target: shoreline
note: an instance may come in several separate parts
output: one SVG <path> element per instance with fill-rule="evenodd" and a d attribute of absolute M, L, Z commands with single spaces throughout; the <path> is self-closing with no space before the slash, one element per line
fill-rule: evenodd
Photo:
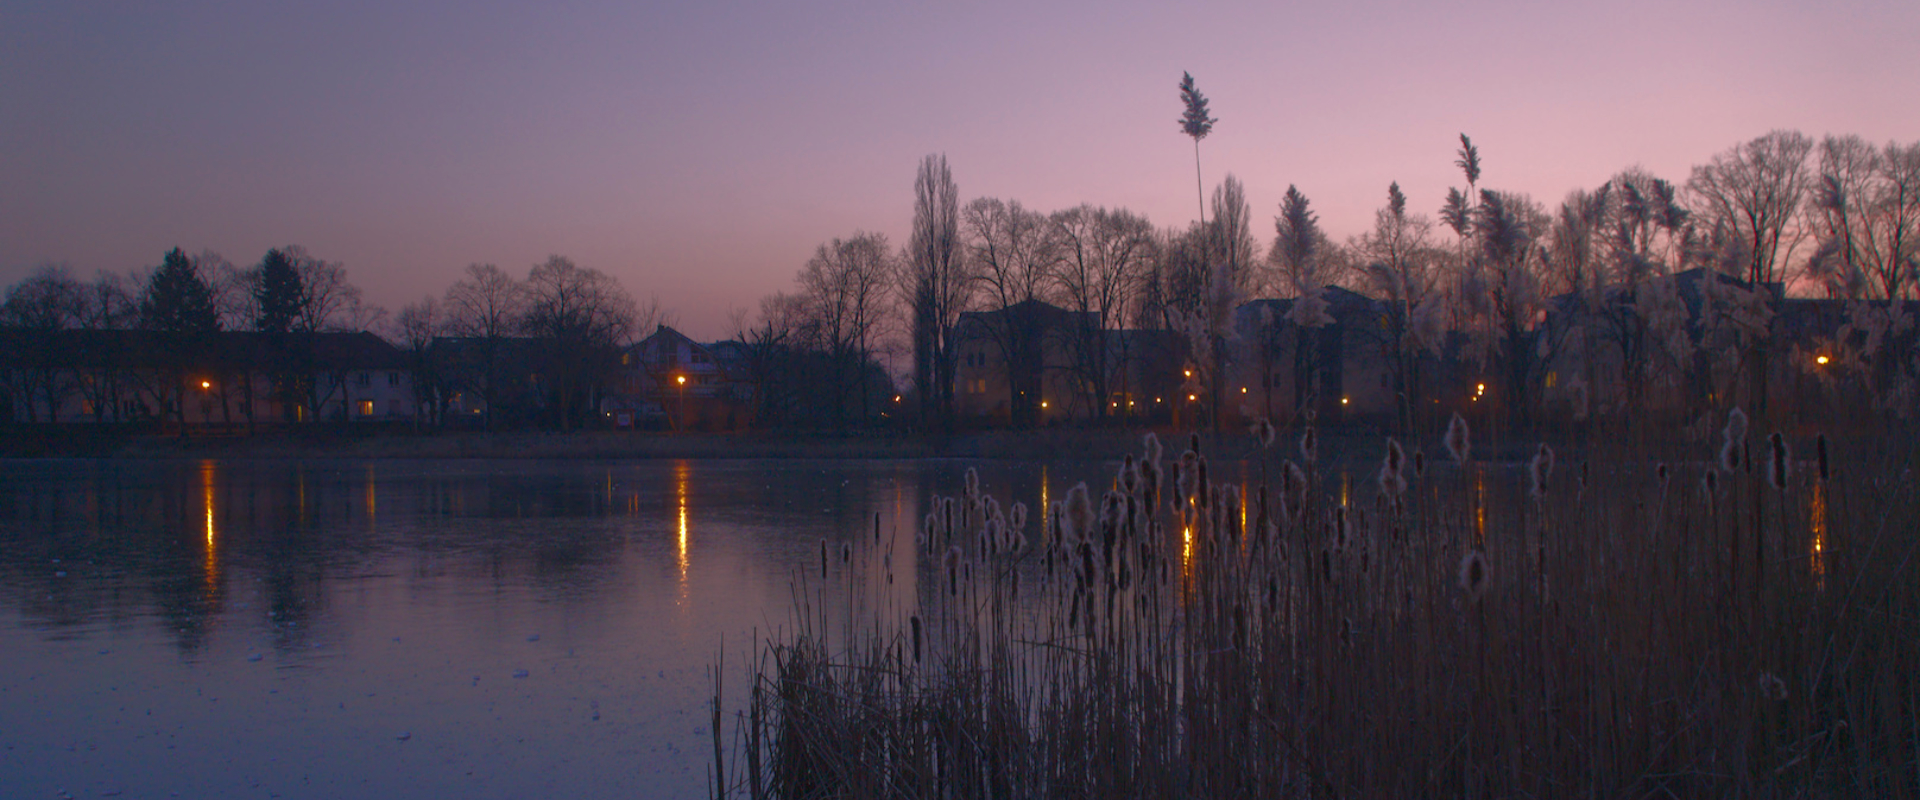
<path fill-rule="evenodd" d="M 883 432 L 664 433 L 596 431 L 558 433 L 552 432 L 316 433 L 186 437 L 86 431 L 36 431 L 24 436 L 13 430 L 0 435 L 0 459 L 93 458 L 160 460 L 188 458 L 437 460 L 452 459 L 918 459 L 951 458 L 1032 460 L 1065 457 L 1116 458 L 1139 449 L 1147 428 L 1129 429 L 1051 429 L 1028 431 L 987 431 L 937 435 Z M 1158 432 L 1170 451 L 1175 437 L 1184 442 L 1185 433 Z"/>

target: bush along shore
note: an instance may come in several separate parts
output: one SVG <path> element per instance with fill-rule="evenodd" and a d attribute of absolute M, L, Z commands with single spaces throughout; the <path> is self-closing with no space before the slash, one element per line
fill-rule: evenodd
<path fill-rule="evenodd" d="M 723 707 L 725 668 L 715 667 L 712 782 L 715 797 L 1913 797 L 1920 794 L 1920 524 L 1910 449 L 1892 454 L 1751 430 L 1736 409 L 1693 460 L 1668 463 L 1617 451 L 1566 459 L 1542 444 L 1520 462 L 1483 463 L 1463 421 L 1427 447 L 1381 439 L 1369 479 L 1335 480 L 1312 425 L 1283 436 L 1256 422 L 1254 481 L 1217 484 L 1197 440 L 1176 456 L 1149 435 L 1105 490 L 1080 485 L 1042 510 L 1000 503 L 968 475 L 963 496 L 936 499 L 918 531 L 821 547 L 820 582 L 798 581 L 793 626 L 754 646 L 739 706 Z M 895 564 L 919 564 L 904 595 L 888 592 Z"/>

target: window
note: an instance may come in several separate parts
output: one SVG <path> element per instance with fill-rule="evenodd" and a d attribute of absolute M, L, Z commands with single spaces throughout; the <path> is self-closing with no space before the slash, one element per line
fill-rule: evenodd
<path fill-rule="evenodd" d="M 359 405 L 360 415 L 364 417 L 370 417 L 374 415 L 375 411 L 375 405 L 373 400 L 360 400 Z"/>
<path fill-rule="evenodd" d="M 357 375 L 357 385 L 363 388 L 371 387 L 372 379 L 371 373 L 363 372 Z"/>
<path fill-rule="evenodd" d="M 400 373 L 396 371 L 390 371 L 387 375 L 389 386 L 400 386 Z"/>

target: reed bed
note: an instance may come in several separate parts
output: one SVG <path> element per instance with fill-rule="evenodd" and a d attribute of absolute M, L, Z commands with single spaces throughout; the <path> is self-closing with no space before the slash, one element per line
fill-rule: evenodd
<path fill-rule="evenodd" d="M 917 533 L 855 538 L 857 553 L 822 550 L 822 576 L 835 561 L 849 587 L 886 583 L 898 549 L 916 547 L 919 583 L 909 602 L 851 590 L 843 608 L 798 583 L 793 627 L 756 646 L 744 708 L 723 709 L 715 668 L 713 795 L 757 798 L 1300 797 L 1920 797 L 1920 534 L 1910 445 L 1874 447 L 1759 435 L 1737 413 L 1693 461 L 1666 463 L 1599 448 L 1565 459 L 1543 444 L 1523 463 L 1479 463 L 1464 423 L 1430 448 L 1381 441 L 1378 464 L 1361 476 L 1319 475 L 1318 438 L 1310 425 L 1295 439 L 1255 425 L 1258 452 L 1242 484 L 1217 482 L 1196 440 L 1176 457 L 1150 438 L 1107 487 L 1078 488 L 1047 509 L 1003 508 L 970 475 L 961 497 L 938 498 Z"/>

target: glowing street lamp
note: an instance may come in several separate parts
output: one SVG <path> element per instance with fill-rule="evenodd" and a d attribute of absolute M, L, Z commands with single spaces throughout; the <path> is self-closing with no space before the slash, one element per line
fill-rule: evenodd
<path fill-rule="evenodd" d="M 1830 360 L 1828 356 L 1824 355 L 1819 355 L 1815 360 L 1816 363 L 1823 366 L 1828 364 Z"/>

